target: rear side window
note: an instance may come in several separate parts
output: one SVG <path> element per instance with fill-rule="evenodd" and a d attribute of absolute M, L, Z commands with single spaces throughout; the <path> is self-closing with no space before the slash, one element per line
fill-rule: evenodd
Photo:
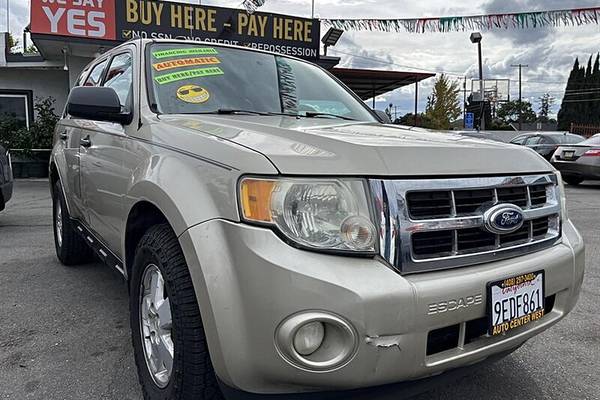
<path fill-rule="evenodd" d="M 84 86 L 97 86 L 99 85 L 102 78 L 102 74 L 107 63 L 107 60 L 105 60 L 100 63 L 93 67 L 93 68 L 90 74 L 85 82 Z"/>
<path fill-rule="evenodd" d="M 520 136 L 522 137 L 518 137 L 512 140 L 511 143 L 514 144 L 523 145 L 525 141 L 528 138 L 525 136 Z"/>
<path fill-rule="evenodd" d="M 132 85 L 133 78 L 132 59 L 131 55 L 128 53 L 124 53 L 115 56 L 112 60 L 105 79 L 103 86 L 113 88 L 118 96 L 121 104 L 124 108 L 128 109 L 131 103 Z"/>
<path fill-rule="evenodd" d="M 525 144 L 528 146 L 540 144 L 541 140 L 542 142 L 542 137 L 538 136 L 534 136 L 528 138 Z"/>

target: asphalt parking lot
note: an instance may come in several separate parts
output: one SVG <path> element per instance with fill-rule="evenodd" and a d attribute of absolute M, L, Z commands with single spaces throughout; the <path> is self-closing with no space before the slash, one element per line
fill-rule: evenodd
<path fill-rule="evenodd" d="M 51 230 L 51 207 L 47 181 L 17 181 L 15 195 L 5 211 L 0 214 L 0 321 L 0 399 L 141 399 L 130 342 L 126 285 L 118 274 L 100 264 L 92 264 L 75 268 L 62 267 L 56 260 Z M 570 216 L 581 231 L 587 244 L 587 270 L 580 301 L 574 312 L 552 329 L 533 339 L 511 356 L 493 365 L 484 367 L 477 373 L 418 397 L 416 399 L 600 399 L 600 272 L 600 182 L 567 188 Z"/>

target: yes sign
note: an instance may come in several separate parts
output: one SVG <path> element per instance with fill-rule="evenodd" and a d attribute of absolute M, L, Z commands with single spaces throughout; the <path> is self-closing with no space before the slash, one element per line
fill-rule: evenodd
<path fill-rule="evenodd" d="M 115 0 L 31 0 L 31 32 L 36 33 L 56 35 L 85 37 L 99 39 L 115 40 Z"/>

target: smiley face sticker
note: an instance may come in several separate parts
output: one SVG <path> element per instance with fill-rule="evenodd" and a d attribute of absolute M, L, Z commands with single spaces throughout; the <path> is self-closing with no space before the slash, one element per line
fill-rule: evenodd
<path fill-rule="evenodd" d="M 185 102 L 195 104 L 201 104 L 207 102 L 210 98 L 210 93 L 205 89 L 199 86 L 195 85 L 184 85 L 177 89 L 177 98 Z"/>

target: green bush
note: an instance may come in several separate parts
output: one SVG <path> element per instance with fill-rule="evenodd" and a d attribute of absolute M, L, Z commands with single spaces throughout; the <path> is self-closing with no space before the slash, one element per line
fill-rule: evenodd
<path fill-rule="evenodd" d="M 52 149 L 53 133 L 59 118 L 54 111 L 54 107 L 55 99 L 51 97 L 46 98 L 37 98 L 34 107 L 36 114 L 35 120 L 28 130 L 17 120 L 13 117 L 8 115 L 0 116 L 0 144 L 9 149 L 23 149 L 25 153 L 31 153 L 32 149 Z"/>

